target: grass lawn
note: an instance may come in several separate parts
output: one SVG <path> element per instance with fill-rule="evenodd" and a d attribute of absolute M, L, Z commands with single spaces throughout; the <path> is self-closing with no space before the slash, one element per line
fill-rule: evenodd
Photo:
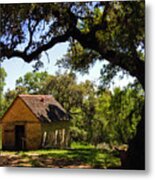
<path fill-rule="evenodd" d="M 17 152 L 5 151 L 1 151 L 1 155 L 0 157 L 3 158 L 3 165 L 1 162 L 1 166 L 16 166 L 25 167 L 23 166 L 30 167 L 43 167 L 64 168 L 111 168 L 115 168 L 120 166 L 120 160 L 117 156 L 117 153 L 115 152 L 104 150 L 95 149 L 93 146 L 79 145 L 75 146 L 74 144 L 74 148 L 67 150 L 54 149 L 30 151 L 23 151 Z"/>

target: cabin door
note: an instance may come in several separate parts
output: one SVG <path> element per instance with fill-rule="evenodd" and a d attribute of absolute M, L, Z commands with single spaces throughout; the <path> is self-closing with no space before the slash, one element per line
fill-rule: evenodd
<path fill-rule="evenodd" d="M 15 148 L 18 150 L 24 150 L 25 148 L 25 126 L 23 125 L 16 125 L 15 128 Z"/>

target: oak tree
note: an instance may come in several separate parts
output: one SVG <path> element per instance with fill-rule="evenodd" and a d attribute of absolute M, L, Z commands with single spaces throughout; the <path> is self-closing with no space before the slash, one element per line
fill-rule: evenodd
<path fill-rule="evenodd" d="M 42 64 L 40 59 L 42 52 L 43 52 L 51 48 L 58 43 L 69 41 L 70 45 L 67 55 L 64 57 L 63 61 L 64 65 L 68 65 L 76 70 L 85 70 L 98 59 L 102 61 L 106 60 L 110 62 L 109 66 L 105 68 L 111 76 L 116 74 L 114 73 L 121 69 L 138 79 L 144 89 L 145 88 L 144 77 L 145 76 L 144 61 L 145 40 L 144 33 L 144 15 L 145 1 L 124 1 L 102 2 L 78 2 L 64 3 L 24 4 L 1 4 L 1 11 L 0 48 L 0 57 L 1 61 L 15 57 L 21 58 L 26 62 L 36 61 L 36 68 Z M 131 144 L 129 151 L 134 157 L 128 164 L 128 168 L 133 168 L 144 169 L 144 110 L 142 111 L 143 117 L 140 122 L 135 139 Z M 136 158 L 137 163 L 134 162 Z"/>

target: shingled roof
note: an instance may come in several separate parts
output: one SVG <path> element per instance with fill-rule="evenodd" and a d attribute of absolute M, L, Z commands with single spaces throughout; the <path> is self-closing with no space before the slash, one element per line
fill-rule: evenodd
<path fill-rule="evenodd" d="M 60 104 L 58 101 L 56 101 L 54 97 L 50 95 L 19 95 L 18 97 L 22 99 L 22 100 L 35 116 L 42 122 L 49 122 L 49 123 L 54 121 L 69 120 L 69 116 L 65 110 Z"/>

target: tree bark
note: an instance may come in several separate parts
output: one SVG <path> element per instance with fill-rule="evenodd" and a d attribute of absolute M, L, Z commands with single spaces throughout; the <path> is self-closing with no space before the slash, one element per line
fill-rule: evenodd
<path fill-rule="evenodd" d="M 127 160 L 124 167 L 121 168 L 128 169 L 145 170 L 145 107 L 143 107 L 142 112 L 141 114 L 142 118 L 140 122 L 137 127 L 137 131 L 136 135 L 129 143 L 129 148 L 127 152 Z"/>

